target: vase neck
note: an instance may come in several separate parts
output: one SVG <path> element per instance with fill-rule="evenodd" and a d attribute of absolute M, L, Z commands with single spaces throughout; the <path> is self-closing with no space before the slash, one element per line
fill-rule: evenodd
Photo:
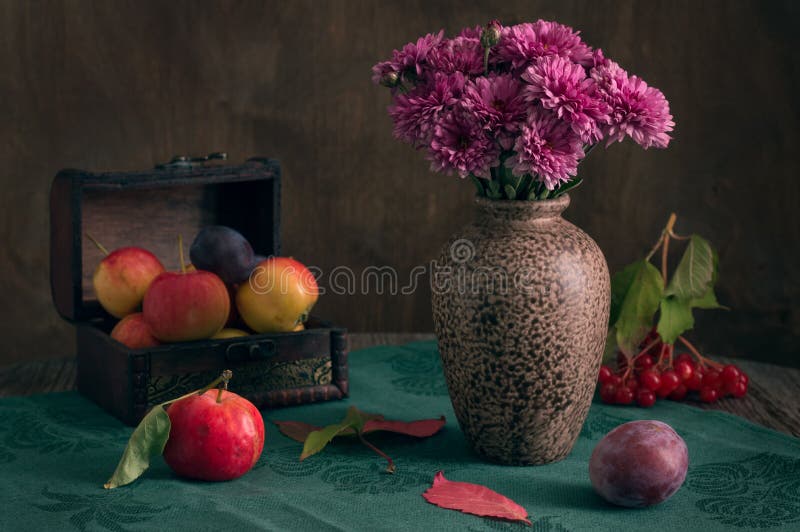
<path fill-rule="evenodd" d="M 570 203 L 569 195 L 565 194 L 557 198 L 549 200 L 534 201 L 516 200 L 491 200 L 480 196 L 476 201 L 478 218 L 488 223 L 525 223 L 559 217 Z"/>

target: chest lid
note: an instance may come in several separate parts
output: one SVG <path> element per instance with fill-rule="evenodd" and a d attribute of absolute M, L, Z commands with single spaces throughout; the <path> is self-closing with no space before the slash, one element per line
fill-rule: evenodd
<path fill-rule="evenodd" d="M 110 250 L 127 246 L 138 246 L 153 252 L 168 270 L 179 270 L 177 236 L 182 235 L 185 252 L 200 228 L 207 225 L 227 225 L 239 231 L 251 244 L 256 254 L 268 256 L 280 254 L 280 165 L 275 159 L 253 158 L 240 165 L 206 165 L 184 158 L 176 158 L 172 162 L 147 171 L 94 173 L 81 170 L 67 169 L 60 171 L 53 180 L 50 193 L 50 274 L 52 297 L 60 315 L 70 321 L 87 321 L 107 315 L 96 300 L 91 277 L 104 255 L 86 235 L 90 235 Z"/>

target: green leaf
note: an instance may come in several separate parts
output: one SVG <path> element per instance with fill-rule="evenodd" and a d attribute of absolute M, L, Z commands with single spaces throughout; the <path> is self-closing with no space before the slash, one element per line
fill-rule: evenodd
<path fill-rule="evenodd" d="M 555 198 L 579 186 L 583 182 L 582 178 L 575 178 L 558 188 L 555 192 Z"/>
<path fill-rule="evenodd" d="M 602 364 L 611 364 L 615 360 L 618 346 L 616 340 L 616 331 L 613 327 L 607 336 L 602 358 Z"/>
<path fill-rule="evenodd" d="M 705 297 L 709 289 L 716 279 L 716 255 L 707 241 L 697 235 L 692 235 L 685 251 L 665 291 L 665 295 L 673 295 L 680 299 L 690 300 Z"/>
<path fill-rule="evenodd" d="M 355 407 L 351 406 L 348 410 L 346 416 L 340 423 L 329 425 L 319 430 L 311 432 L 306 438 L 300 458 L 301 461 L 323 450 L 328 443 L 336 436 L 351 429 L 357 432 L 361 432 L 366 421 L 375 417 L 375 415 L 363 413 Z"/>
<path fill-rule="evenodd" d="M 717 300 L 712 286 L 711 286 L 703 297 L 690 300 L 690 305 L 692 308 L 707 309 L 726 309 L 728 308 L 720 304 Z"/>
<path fill-rule="evenodd" d="M 511 185 L 504 185 L 504 190 L 508 199 L 515 199 L 516 197 L 516 192 L 515 188 Z"/>
<path fill-rule="evenodd" d="M 502 195 L 499 182 L 494 180 L 488 182 L 487 196 L 491 199 L 501 199 Z"/>
<path fill-rule="evenodd" d="M 473 174 L 469 174 L 469 176 L 472 181 L 475 185 L 477 189 L 477 192 L 478 196 L 485 196 L 486 194 L 482 181 L 482 180 Z"/>
<path fill-rule="evenodd" d="M 616 323 L 618 319 L 622 304 L 632 284 L 637 273 L 641 267 L 641 263 L 638 262 L 627 265 L 623 270 L 616 273 L 612 276 L 611 283 L 611 297 L 609 321 L 609 328 L 612 328 Z"/>
<path fill-rule="evenodd" d="M 657 327 L 657 331 L 664 343 L 673 344 L 682 333 L 690 329 L 694 326 L 694 321 L 690 302 L 686 300 L 676 298 L 675 296 L 668 296 L 662 299 L 660 306 L 660 315 Z"/>
<path fill-rule="evenodd" d="M 617 305 L 614 315 L 615 319 L 612 324 L 616 331 L 616 340 L 621 350 L 627 354 L 631 354 L 651 329 L 654 315 L 658 308 L 663 292 L 663 281 L 659 272 L 652 264 L 645 260 L 641 260 L 630 265 L 622 272 L 614 276 L 619 285 L 615 288 L 612 279 L 612 293 Z"/>
<path fill-rule="evenodd" d="M 118 465 L 108 482 L 103 486 L 107 489 L 111 489 L 126 485 L 137 479 L 149 467 L 151 458 L 162 453 L 168 439 L 171 425 L 170 420 L 162 405 L 157 405 L 144 417 L 131 436 Z"/>
<path fill-rule="evenodd" d="M 521 178 L 517 187 L 517 199 L 528 199 L 530 191 L 530 186 L 532 182 L 532 178 L 530 174 L 525 174 Z"/>

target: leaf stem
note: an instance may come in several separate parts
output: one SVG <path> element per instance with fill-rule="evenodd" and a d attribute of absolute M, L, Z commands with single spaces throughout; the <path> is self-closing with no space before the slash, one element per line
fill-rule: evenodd
<path fill-rule="evenodd" d="M 360 441 L 374 452 L 388 461 L 386 472 L 392 474 L 396 471 L 396 467 L 392 459 L 386 454 L 364 438 L 361 430 L 356 430 L 356 433 Z"/>
<path fill-rule="evenodd" d="M 690 352 L 695 355 L 702 364 L 708 364 L 718 368 L 723 366 L 722 364 L 707 358 L 700 354 L 696 347 L 692 344 L 683 336 L 678 336 L 678 338 Z"/>
<path fill-rule="evenodd" d="M 663 231 L 662 232 L 659 238 L 648 253 L 645 258 L 645 261 L 649 261 L 656 252 L 661 246 L 665 237 L 665 235 Z"/>
<path fill-rule="evenodd" d="M 631 359 L 631 364 L 635 363 L 637 359 L 645 354 L 660 341 L 660 338 L 656 338 L 636 355 Z"/>
<path fill-rule="evenodd" d="M 677 234 L 672 231 L 669 232 L 670 237 L 674 239 L 683 241 L 684 240 L 688 240 L 691 238 L 690 236 L 680 235 Z"/>

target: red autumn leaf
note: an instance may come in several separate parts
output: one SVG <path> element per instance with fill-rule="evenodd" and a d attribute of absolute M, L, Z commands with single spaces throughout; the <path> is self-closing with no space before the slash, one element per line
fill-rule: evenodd
<path fill-rule="evenodd" d="M 444 426 L 446 421 L 444 416 L 437 419 L 428 419 L 409 422 L 397 421 L 387 421 L 381 417 L 367 421 L 362 432 L 365 434 L 378 431 L 386 431 L 421 438 L 429 437 L 435 434 Z"/>
<path fill-rule="evenodd" d="M 367 434 L 372 432 L 383 431 L 397 433 L 420 438 L 428 437 L 437 433 L 444 425 L 446 420 L 443 416 L 437 419 L 428 419 L 409 422 L 397 421 L 387 421 L 381 415 L 365 422 L 362 434 Z M 274 421 L 274 423 L 284 435 L 303 444 L 309 433 L 322 429 L 320 427 L 297 421 Z M 352 429 L 348 429 L 339 433 L 343 435 L 356 435 Z"/>
<path fill-rule="evenodd" d="M 303 422 L 295 421 L 272 421 L 279 429 L 281 433 L 290 438 L 303 444 L 309 433 L 321 428 Z"/>
<path fill-rule="evenodd" d="M 470 483 L 449 481 L 444 477 L 443 472 L 439 470 L 434 477 L 433 486 L 423 493 L 423 497 L 430 503 L 443 508 L 457 510 L 462 512 L 480 516 L 498 518 L 513 521 L 519 521 L 531 525 L 527 512 L 523 507 L 504 496 L 484 486 Z"/>

